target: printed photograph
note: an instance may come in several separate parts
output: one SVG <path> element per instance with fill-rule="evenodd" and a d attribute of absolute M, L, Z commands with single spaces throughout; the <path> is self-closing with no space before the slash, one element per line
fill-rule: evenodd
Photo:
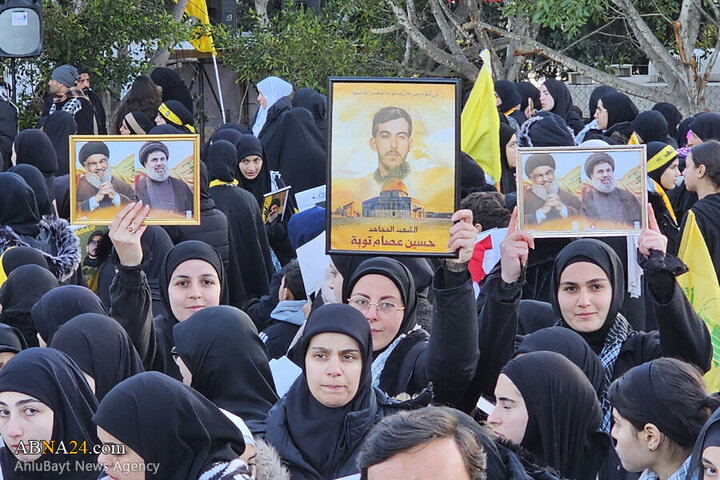
<path fill-rule="evenodd" d="M 291 186 L 287 186 L 279 190 L 265 194 L 264 197 L 262 213 L 264 223 L 268 224 L 280 221 L 283 219 Z"/>

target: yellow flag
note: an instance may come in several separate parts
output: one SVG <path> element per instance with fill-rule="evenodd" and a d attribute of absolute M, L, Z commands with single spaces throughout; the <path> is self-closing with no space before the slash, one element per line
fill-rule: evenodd
<path fill-rule="evenodd" d="M 461 149 L 468 154 L 494 179 L 495 183 L 499 183 L 501 175 L 499 136 L 499 115 L 496 104 L 492 74 L 490 54 L 488 50 L 484 50 L 480 55 L 483 61 L 483 65 L 466 104 L 461 115 Z"/>
<path fill-rule="evenodd" d="M 633 132 L 630 137 L 628 141 L 628 145 L 641 145 L 642 143 L 638 138 L 635 132 Z"/>
<path fill-rule="evenodd" d="M 678 282 L 699 317 L 705 322 L 710 333 L 713 350 L 712 363 L 711 369 L 704 377 L 708 391 L 713 392 L 720 390 L 720 370 L 719 366 L 720 350 L 720 286 L 707 245 L 697 224 L 693 210 L 688 210 L 686 222 L 679 249 L 678 256 L 689 268 L 688 272 L 677 277 Z"/>
<path fill-rule="evenodd" d="M 210 23 L 206 0 L 188 0 L 185 13 L 188 17 L 195 18 L 198 24 L 193 33 L 193 38 L 189 39 L 190 43 L 200 52 L 210 52 L 214 55 L 216 54 L 210 29 Z M 178 0 L 174 0 L 176 4 Z"/>

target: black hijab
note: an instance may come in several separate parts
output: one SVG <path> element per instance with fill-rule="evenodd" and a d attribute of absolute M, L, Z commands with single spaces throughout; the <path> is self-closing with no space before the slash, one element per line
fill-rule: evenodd
<path fill-rule="evenodd" d="M 315 123 L 323 138 L 327 138 L 328 123 L 327 116 L 327 97 L 313 89 L 309 88 L 304 88 L 297 91 L 292 98 L 292 106 L 304 108 L 309 111 L 313 116 Z"/>
<path fill-rule="evenodd" d="M 172 378 L 158 372 L 144 372 L 124 380 L 112 389 L 101 402 L 93 419 L 96 425 L 108 432 L 141 456 L 146 464 L 153 463 L 159 466 L 154 475 L 146 472 L 146 479 L 180 480 L 197 479 L 205 469 L 215 462 L 228 462 L 237 458 L 244 452 L 245 444 L 239 429 L 211 402 L 193 389 Z"/>
<path fill-rule="evenodd" d="M 0 352 L 11 352 L 16 354 L 23 350 L 27 349 L 28 347 L 27 343 L 20 331 L 12 326 L 4 323 L 0 323 Z"/>
<path fill-rule="evenodd" d="M 174 100 L 179 101 L 192 115 L 193 109 L 193 104 L 192 97 L 188 88 L 179 75 L 172 69 L 164 67 L 157 67 L 151 73 L 150 77 L 154 83 L 162 88 L 162 98 L 163 102 Z"/>
<path fill-rule="evenodd" d="M 307 321 L 304 333 L 299 343 L 299 356 L 302 360 L 303 373 L 290 389 L 285 400 L 288 428 L 290 434 L 305 460 L 325 478 L 337 470 L 355 451 L 364 436 L 353 432 L 354 438 L 351 438 L 347 429 L 347 414 L 372 408 L 377 402 L 372 384 L 372 337 L 368 322 L 359 311 L 345 304 L 329 304 L 320 307 L 312 313 Z M 352 400 L 343 407 L 332 408 L 322 405 L 310 392 L 306 376 L 305 360 L 308 347 L 313 337 L 326 332 L 342 333 L 357 341 L 362 357 L 363 366 L 357 392 Z M 374 422 L 373 418 L 368 418 L 367 431 L 371 428 Z M 350 444 L 353 439 L 357 445 Z"/>
<path fill-rule="evenodd" d="M 652 110 L 660 112 L 666 120 L 668 125 L 668 133 L 672 138 L 676 138 L 678 126 L 682 120 L 683 116 L 676 106 L 668 102 L 660 102 L 653 106 Z"/>
<path fill-rule="evenodd" d="M 536 351 L 550 351 L 563 355 L 581 369 L 592 385 L 599 399 L 604 392 L 605 384 L 605 370 L 599 358 L 579 334 L 568 328 L 555 326 L 541 329 L 522 337 L 518 346 L 515 351 L 515 356 Z"/>
<path fill-rule="evenodd" d="M 623 93 L 617 92 L 606 94 L 599 99 L 603 101 L 603 106 L 607 111 L 608 118 L 606 130 L 608 130 L 615 125 L 622 122 L 631 122 L 639 113 L 638 109 L 630 97 Z"/>
<path fill-rule="evenodd" d="M 138 111 L 134 112 L 130 112 L 125 115 L 122 121 L 130 131 L 132 135 L 144 135 L 149 133 L 155 125 L 154 121 L 150 119 L 142 112 Z"/>
<path fill-rule="evenodd" d="M 202 260 L 213 266 L 216 271 L 221 284 L 220 305 L 228 305 L 228 290 L 222 260 L 219 253 L 212 247 L 205 242 L 194 240 L 186 240 L 173 247 L 165 256 L 159 272 L 159 291 L 162 302 L 166 312 L 167 319 L 174 323 L 177 321 L 172 312 L 171 305 L 168 293 L 169 284 L 173 273 L 178 266 L 185 261 L 195 259 Z"/>
<path fill-rule="evenodd" d="M 501 100 L 502 104 L 498 107 L 503 114 L 521 104 L 522 99 L 514 83 L 507 80 L 499 80 L 494 82 L 494 87 L 495 91 Z"/>
<path fill-rule="evenodd" d="M 229 129 L 235 130 L 243 134 L 251 134 L 252 132 L 250 128 L 246 126 L 237 123 L 231 122 L 226 122 L 218 127 L 216 130 L 217 131 Z"/>
<path fill-rule="evenodd" d="M 527 108 L 529 104 L 528 99 L 532 99 L 533 103 L 535 109 L 540 109 L 540 92 L 532 83 L 528 82 L 515 82 L 516 88 L 521 97 L 521 102 L 520 107 L 523 112 Z"/>
<path fill-rule="evenodd" d="M 56 154 L 58 167 L 54 174 L 57 176 L 65 175 L 69 173 L 69 136 L 77 134 L 77 124 L 72 114 L 61 110 L 58 110 L 49 116 L 43 128 L 43 130 L 50 139 L 53 145 Z"/>
<path fill-rule="evenodd" d="M 561 116 L 547 111 L 538 111 L 535 115 L 523 123 L 517 135 L 518 142 L 518 146 L 529 147 L 575 146 L 573 133 Z"/>
<path fill-rule="evenodd" d="M 8 172 L 2 172 L 0 175 L 0 225 L 6 225 L 10 227 L 17 233 L 21 235 L 29 235 L 34 236 L 40 234 L 40 216 L 34 192 L 19 174 Z"/>
<path fill-rule="evenodd" d="M 244 312 L 232 306 L 215 306 L 202 309 L 185 321 L 175 325 L 173 329 L 176 350 L 192 374 L 192 387 L 220 407 L 242 418 L 254 434 L 265 433 L 265 419 L 269 411 L 278 399 L 264 344 L 260 338 L 252 321 Z"/>
<path fill-rule="evenodd" d="M 652 141 L 665 142 L 668 135 L 668 125 L 664 116 L 659 112 L 651 110 L 639 113 L 631 123 L 631 127 L 633 131 L 640 135 L 643 144 L 647 144 Z"/>
<path fill-rule="evenodd" d="M 78 315 L 85 313 L 92 313 L 107 315 L 107 311 L 98 296 L 88 288 L 76 285 L 65 285 L 53 289 L 44 294 L 32 308 L 31 313 L 34 326 L 44 341 L 48 344 L 59 327 Z"/>
<path fill-rule="evenodd" d="M 118 322 L 104 315 L 93 313 L 85 313 L 77 316 L 58 328 L 48 346 L 63 352 L 73 359 L 81 370 L 93 378 L 95 382 L 95 395 L 99 402 L 116 385 L 127 378 L 144 371 L 141 360 L 127 333 Z"/>
<path fill-rule="evenodd" d="M 703 465 L 702 458 L 704 450 L 708 447 L 715 446 L 720 446 L 720 409 L 717 409 L 705 423 L 696 440 L 691 459 L 686 479 L 690 479 L 703 478 Z"/>
<path fill-rule="evenodd" d="M 485 172 L 481 166 L 469 155 L 461 150 L 460 154 L 461 198 L 463 198 L 471 193 L 481 191 L 495 190 L 493 186 L 489 186 L 486 182 Z"/>
<path fill-rule="evenodd" d="M 597 108 L 598 102 L 603 96 L 611 93 L 615 93 L 618 91 L 613 87 L 602 85 L 595 88 L 592 92 L 590 96 L 588 105 L 589 113 L 589 118 L 593 119 Z"/>
<path fill-rule="evenodd" d="M 567 120 L 573 108 L 573 101 L 569 90 L 563 81 L 561 82 L 551 78 L 545 80 L 544 84 L 554 101 L 554 106 L 551 112 L 561 116 L 563 119 Z"/>
<path fill-rule="evenodd" d="M 595 239 L 580 239 L 572 242 L 561 250 L 555 260 L 551 281 L 551 289 L 552 293 L 551 302 L 554 312 L 561 318 L 562 326 L 571 328 L 563 318 L 557 299 L 557 294 L 562 273 L 569 265 L 580 262 L 590 262 L 601 268 L 606 274 L 612 289 L 612 301 L 606 318 L 601 328 L 594 332 L 577 332 L 590 346 L 595 353 L 599 355 L 602 350 L 606 336 L 616 317 L 624 301 L 625 279 L 623 266 L 617 254 L 605 243 Z"/>
<path fill-rule="evenodd" d="M 174 125 L 170 124 L 163 124 L 159 125 L 155 125 L 150 129 L 149 134 L 154 135 L 174 135 L 188 133 L 178 129 Z"/>
<path fill-rule="evenodd" d="M 235 144 L 237 152 L 236 173 L 236 177 L 239 182 L 239 186 L 252 193 L 261 208 L 263 207 L 264 198 L 263 195 L 272 191 L 272 186 L 269 166 L 267 164 L 264 159 L 264 150 L 261 142 L 253 135 L 248 134 L 239 136 Z M 239 169 L 238 162 L 251 155 L 259 155 L 263 161 L 259 174 L 252 180 L 246 178 Z"/>
<path fill-rule="evenodd" d="M 38 209 L 38 213 L 42 216 L 50 217 L 54 217 L 54 210 L 47 187 L 45 180 L 41 172 L 35 166 L 27 164 L 19 164 L 10 168 L 8 171 L 19 175 L 24 179 L 27 184 L 33 191 Z"/>
<path fill-rule="evenodd" d="M 54 416 L 51 441 L 64 441 L 69 449 L 69 442 L 77 442 L 78 447 L 85 441 L 88 454 L 45 454 L 34 462 L 49 462 L 53 464 L 69 463 L 72 467 L 62 475 L 62 479 L 97 479 L 97 471 L 92 470 L 84 472 L 76 468 L 76 461 L 92 466 L 96 464 L 98 456 L 91 453 L 94 446 L 99 444 L 92 416 L 97 407 L 97 402 L 77 365 L 65 354 L 56 350 L 47 348 L 30 348 L 19 353 L 8 362 L 0 372 L 0 392 L 11 391 L 22 393 L 35 398 L 52 409 Z M 6 445 L 0 452 L 3 476 L 7 479 L 26 478 L 58 479 L 58 472 L 20 473 L 23 467 Z"/>
<path fill-rule="evenodd" d="M 568 359 L 556 352 L 538 351 L 516 357 L 503 367 L 501 372 L 509 378 L 523 397 L 528 415 L 528 421 L 521 445 L 529 450 L 559 472 L 563 478 L 571 478 L 575 480 L 591 480 L 596 478 L 600 462 L 604 459 L 609 441 L 605 435 L 598 433 L 602 420 L 602 412 L 594 389 L 582 371 Z M 604 440 L 606 448 L 600 448 L 600 440 Z"/>
<path fill-rule="evenodd" d="M 416 324 L 417 296 L 413 277 L 408 268 L 397 260 L 385 257 L 373 257 L 362 262 L 353 272 L 349 279 L 343 282 L 343 303 L 347 303 L 352 293 L 354 286 L 364 275 L 375 274 L 381 275 L 391 280 L 398 289 L 405 307 L 403 319 L 395 338 L 412 330 Z M 377 354 L 382 353 L 378 350 Z"/>
<path fill-rule="evenodd" d="M 703 142 L 711 139 L 720 141 L 720 114 L 716 113 L 704 113 L 696 116 L 694 121 L 690 124 L 689 129 L 693 131 Z"/>
<path fill-rule="evenodd" d="M 49 271 L 49 267 L 47 261 L 43 253 L 38 250 L 28 246 L 17 246 L 7 249 L 0 257 L 2 264 L 2 269 L 5 273 L 6 276 L 9 276 L 13 270 L 21 266 L 28 265 L 37 265 Z"/>
<path fill-rule="evenodd" d="M 501 164 L 501 170 L 500 189 L 503 194 L 517 191 L 516 190 L 516 185 L 515 168 L 509 166 L 506 151 L 506 147 L 513 135 L 516 135 L 516 131 L 508 125 L 501 124 L 499 131 L 500 154 Z"/>
<path fill-rule="evenodd" d="M 390 256 L 388 257 L 401 263 L 409 270 L 412 277 L 415 288 L 419 295 L 429 287 L 433 280 L 434 272 L 431 266 L 424 258 L 400 256 L 394 257 Z M 331 254 L 331 258 L 336 269 L 343 277 L 343 285 L 347 284 L 351 279 L 353 273 L 360 264 L 369 259 L 374 258 L 378 258 L 371 255 L 353 254 Z"/>
<path fill-rule="evenodd" d="M 678 127 L 676 139 L 679 147 L 685 147 L 687 144 L 687 133 L 689 132 L 691 124 L 695 121 L 696 116 L 683 119 L 680 123 Z"/>
<path fill-rule="evenodd" d="M 39 169 L 45 179 L 50 197 L 51 201 L 54 200 L 54 183 L 55 173 L 58 169 L 57 157 L 53 143 L 44 131 L 36 129 L 28 129 L 20 132 L 14 139 L 14 147 L 16 154 L 16 164 L 28 164 L 33 165 Z"/>
<path fill-rule="evenodd" d="M 0 322 L 17 328 L 22 334 L 28 345 L 33 346 L 38 346 L 37 333 L 31 318 L 31 310 L 33 306 L 45 293 L 58 286 L 58 279 L 46 269 L 39 266 L 30 264 L 18 267 L 10 274 L 0 289 L 0 304 L 4 308 L 0 314 Z"/>
<path fill-rule="evenodd" d="M 205 163 L 208 168 L 208 177 L 211 182 L 218 180 L 222 182 L 233 182 L 235 179 L 235 172 L 237 168 L 237 152 L 233 144 L 225 140 L 216 140 L 209 146 Z"/>

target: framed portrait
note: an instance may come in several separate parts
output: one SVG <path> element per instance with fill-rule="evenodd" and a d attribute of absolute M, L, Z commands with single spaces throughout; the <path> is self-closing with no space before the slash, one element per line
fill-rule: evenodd
<path fill-rule="evenodd" d="M 645 145 L 630 145 L 599 148 L 559 147 L 549 148 L 519 148 L 516 168 L 518 216 L 518 226 L 536 237 L 568 237 L 626 235 L 639 234 L 648 225 L 647 212 L 647 191 Z"/>
<path fill-rule="evenodd" d="M 327 205 L 327 252 L 332 253 L 364 253 L 452 257 L 447 248 L 452 215 L 459 203 L 459 155 L 460 81 L 455 79 L 407 79 L 329 78 L 330 119 Z"/>
<path fill-rule="evenodd" d="M 282 189 L 264 194 L 262 214 L 264 223 L 268 224 L 283 219 L 291 186 L 287 186 Z"/>
<path fill-rule="evenodd" d="M 115 215 L 126 204 L 140 200 L 151 207 L 149 214 L 144 223 L 173 225 L 186 224 L 200 224 L 199 153 L 199 135 L 134 135 L 130 136 L 70 136 L 70 219 L 72 224 L 102 225 L 111 223 Z"/>

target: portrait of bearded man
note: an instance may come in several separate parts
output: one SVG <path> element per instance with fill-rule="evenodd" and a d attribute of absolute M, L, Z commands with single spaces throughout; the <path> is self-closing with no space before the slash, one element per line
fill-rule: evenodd
<path fill-rule="evenodd" d="M 117 209 L 123 205 L 131 202 L 134 197 L 134 193 L 131 186 L 118 177 L 112 175 L 112 171 L 109 162 L 110 152 L 108 147 L 104 142 L 96 141 L 91 141 L 82 146 L 78 155 L 78 160 L 85 170 L 85 174 L 80 177 L 77 183 L 77 210 L 84 212 L 93 212 L 100 208 L 111 207 Z"/>
<path fill-rule="evenodd" d="M 185 182 L 170 175 L 169 162 L 169 149 L 163 142 L 146 142 L 139 151 L 139 161 L 145 169 L 146 176 L 136 179 L 136 198 L 152 208 L 170 211 L 186 216 L 193 211 L 193 192 Z"/>
<path fill-rule="evenodd" d="M 532 183 L 523 193 L 525 224 L 539 224 L 545 221 L 577 216 L 581 210 L 581 203 L 577 196 L 559 187 L 555 174 L 556 163 L 552 155 L 545 153 L 538 153 L 530 156 L 524 166 L 525 173 Z"/>

